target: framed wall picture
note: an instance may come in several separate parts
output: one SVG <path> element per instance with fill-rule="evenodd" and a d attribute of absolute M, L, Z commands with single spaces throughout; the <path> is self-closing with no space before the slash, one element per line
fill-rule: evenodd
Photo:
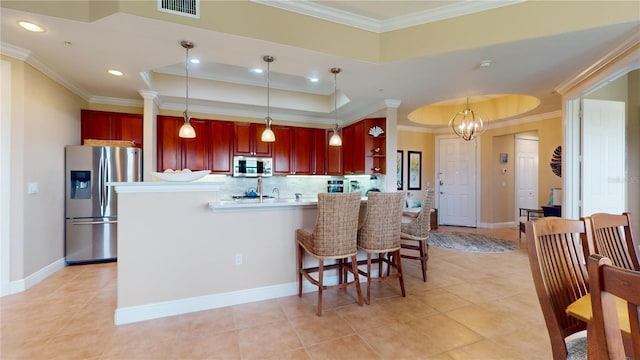
<path fill-rule="evenodd" d="M 421 152 L 413 151 L 408 151 L 408 190 L 421 190 Z"/>
<path fill-rule="evenodd" d="M 397 190 L 403 190 L 403 151 L 398 149 L 397 154 Z"/>

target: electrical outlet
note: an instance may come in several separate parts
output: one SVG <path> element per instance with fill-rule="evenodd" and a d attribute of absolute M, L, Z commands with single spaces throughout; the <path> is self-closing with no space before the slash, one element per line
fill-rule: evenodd
<path fill-rule="evenodd" d="M 243 262 L 243 255 L 241 253 L 237 253 L 235 256 L 235 264 L 237 265 L 241 265 Z"/>

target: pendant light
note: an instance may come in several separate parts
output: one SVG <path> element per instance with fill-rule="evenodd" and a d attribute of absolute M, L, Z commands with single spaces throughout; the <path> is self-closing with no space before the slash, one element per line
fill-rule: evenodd
<path fill-rule="evenodd" d="M 330 146 L 342 146 L 342 140 L 338 132 L 338 127 L 337 104 L 337 74 L 341 72 L 340 68 L 335 67 L 330 69 L 330 71 L 334 76 L 334 105 L 335 121 L 335 125 L 333 129 L 333 133 L 329 141 Z"/>
<path fill-rule="evenodd" d="M 179 128 L 179 138 L 195 138 L 196 136 L 195 130 L 190 123 L 190 119 L 191 115 L 188 108 L 189 96 L 189 76 L 188 72 L 189 56 L 189 49 L 193 49 L 194 45 L 191 41 L 181 41 L 181 46 L 186 49 L 185 72 L 186 76 L 186 88 L 185 105 L 185 109 L 183 113 L 184 121 L 183 125 Z"/>
<path fill-rule="evenodd" d="M 467 96 L 466 108 L 453 116 L 449 122 L 449 125 L 452 132 L 464 140 L 469 141 L 482 133 L 484 129 L 483 126 L 483 120 L 479 114 L 469 108 L 469 98 Z"/>
<path fill-rule="evenodd" d="M 266 142 L 275 142 L 275 135 L 271 128 L 272 120 L 270 116 L 270 63 L 274 61 L 274 57 L 268 55 L 264 55 L 263 59 L 267 64 L 267 115 L 264 120 L 266 126 L 261 136 L 261 141 Z"/>

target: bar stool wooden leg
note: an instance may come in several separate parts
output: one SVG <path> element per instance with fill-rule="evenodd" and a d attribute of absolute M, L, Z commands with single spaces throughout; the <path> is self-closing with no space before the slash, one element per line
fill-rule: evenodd
<path fill-rule="evenodd" d="M 318 298 L 317 311 L 317 315 L 320 316 L 322 315 L 322 306 L 323 284 L 323 280 L 324 264 L 324 260 L 320 259 L 319 262 L 318 284 Z"/>
<path fill-rule="evenodd" d="M 352 271 L 354 275 L 354 280 L 356 283 L 356 287 L 358 298 L 358 303 L 361 307 L 363 304 L 363 300 L 360 283 L 359 278 L 359 273 L 357 267 L 357 256 L 353 255 L 351 258 L 352 267 Z"/>
<path fill-rule="evenodd" d="M 371 278 L 371 266 L 372 264 L 371 253 L 367 253 L 367 288 L 366 301 L 365 301 L 367 305 L 370 305 L 370 301 L 371 283 L 372 283 Z"/>
<path fill-rule="evenodd" d="M 398 272 L 401 291 L 403 297 L 406 297 L 404 282 L 402 267 L 401 263 L 400 250 L 396 250 L 393 254 L 394 255 L 391 255 Z M 391 267 L 390 264 L 389 267 Z"/>
<path fill-rule="evenodd" d="M 297 250 L 298 272 L 298 296 L 301 297 L 302 295 L 302 288 L 303 272 L 303 268 L 304 248 L 300 245 L 298 245 Z"/>

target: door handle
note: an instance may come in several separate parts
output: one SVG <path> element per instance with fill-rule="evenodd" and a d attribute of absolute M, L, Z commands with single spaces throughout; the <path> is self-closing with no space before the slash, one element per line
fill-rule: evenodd
<path fill-rule="evenodd" d="M 110 224 L 117 224 L 117 220 L 113 220 L 109 221 L 73 221 L 72 224 L 75 225 L 91 225 Z"/>

